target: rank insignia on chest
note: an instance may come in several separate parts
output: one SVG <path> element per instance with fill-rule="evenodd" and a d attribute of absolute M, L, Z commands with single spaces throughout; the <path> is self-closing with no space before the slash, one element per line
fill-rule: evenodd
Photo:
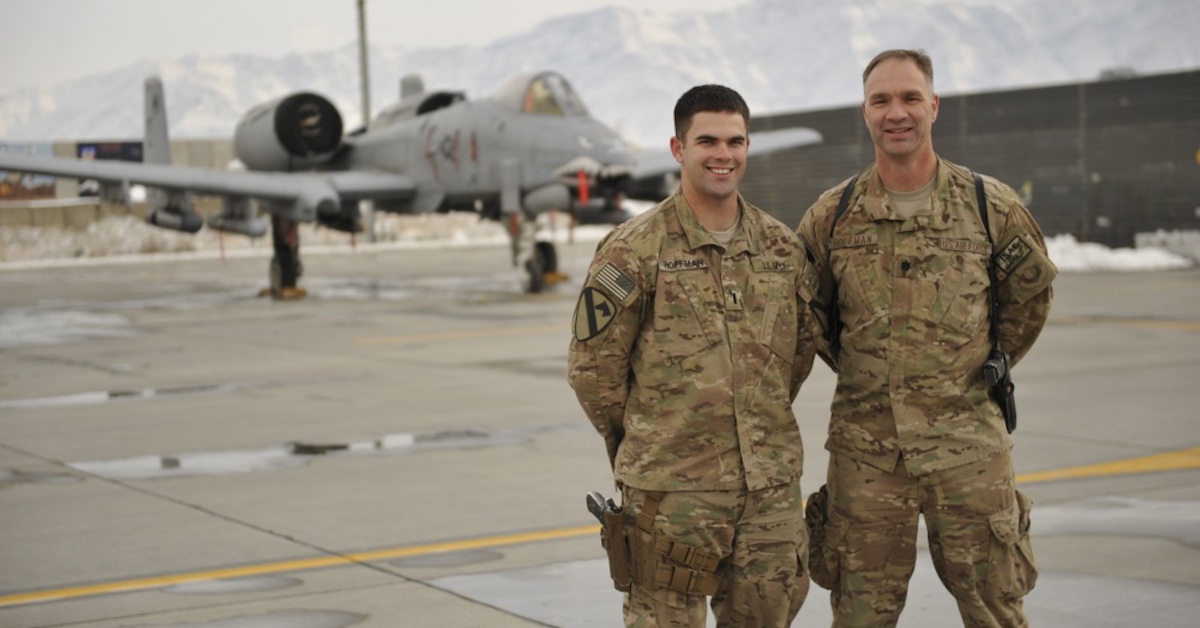
<path fill-rule="evenodd" d="M 607 328 L 615 316 L 617 309 L 616 304 L 602 291 L 592 287 L 587 287 L 582 292 L 576 307 L 573 322 L 573 332 L 576 339 L 580 341 L 586 341 L 598 335 Z"/>

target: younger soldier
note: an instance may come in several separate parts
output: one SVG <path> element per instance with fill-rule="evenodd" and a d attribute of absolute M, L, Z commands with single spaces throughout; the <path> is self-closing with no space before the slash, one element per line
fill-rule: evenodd
<path fill-rule="evenodd" d="M 793 621 L 809 585 L 798 556 L 806 552 L 799 479 L 802 466 L 801 437 L 791 405 L 813 362 L 806 256 L 795 234 L 736 193 L 747 159 L 749 109 L 738 93 L 723 86 L 705 85 L 688 90 L 677 102 L 671 149 L 681 168 L 681 189 L 654 208 L 617 228 L 599 244 L 575 312 L 568 377 L 588 418 L 603 438 L 624 501 L 634 583 L 623 604 L 626 626 L 704 627 L 708 595 L 718 626 L 786 627 Z"/>

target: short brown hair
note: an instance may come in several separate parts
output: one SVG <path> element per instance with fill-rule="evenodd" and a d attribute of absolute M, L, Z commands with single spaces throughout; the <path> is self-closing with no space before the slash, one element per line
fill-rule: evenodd
<path fill-rule="evenodd" d="M 881 52 L 869 62 L 862 75 L 864 86 L 871 72 L 882 62 L 889 59 L 906 60 L 912 61 L 925 76 L 932 91 L 933 85 L 933 64 L 931 58 L 924 50 L 896 49 L 892 49 Z"/>
<path fill-rule="evenodd" d="M 735 113 L 740 115 L 745 123 L 749 125 L 750 113 L 747 104 L 737 91 L 721 85 L 707 84 L 691 88 L 680 97 L 674 109 L 674 119 L 676 136 L 683 142 L 690 127 L 695 114 L 702 112 L 723 113 Z"/>

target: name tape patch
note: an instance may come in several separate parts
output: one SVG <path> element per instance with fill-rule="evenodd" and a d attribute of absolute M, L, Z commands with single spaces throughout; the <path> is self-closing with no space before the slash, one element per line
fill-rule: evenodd
<path fill-rule="evenodd" d="M 765 261 L 760 261 L 759 270 L 763 272 L 790 272 L 795 268 L 791 263 L 780 261 Z"/>
<path fill-rule="evenodd" d="M 988 253 L 988 248 L 987 244 L 966 239 L 960 239 L 941 238 L 937 239 L 931 239 L 936 246 L 944 250 L 980 253 Z"/>
<path fill-rule="evenodd" d="M 830 249 L 846 248 L 847 247 L 871 245 L 878 243 L 878 234 L 873 233 L 862 234 L 847 236 L 840 236 L 831 238 Z"/>
<path fill-rule="evenodd" d="M 678 270 L 703 269 L 708 267 L 706 260 L 697 258 L 691 258 L 689 259 L 665 260 L 660 260 L 659 266 L 661 270 L 673 271 Z"/>

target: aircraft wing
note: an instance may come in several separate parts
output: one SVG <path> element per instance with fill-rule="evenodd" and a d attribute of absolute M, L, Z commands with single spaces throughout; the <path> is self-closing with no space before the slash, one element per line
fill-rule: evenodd
<path fill-rule="evenodd" d="M 820 133 L 810 128 L 789 128 L 776 130 L 755 132 L 751 134 L 748 155 L 754 157 L 765 155 L 783 150 L 821 143 L 823 139 Z M 656 151 L 652 150 L 638 153 L 638 163 L 632 175 L 635 180 L 645 179 L 678 173 L 679 165 L 669 150 Z"/>
<path fill-rule="evenodd" d="M 11 154 L 0 154 L 0 169 L 39 174 L 97 180 L 110 183 L 137 184 L 172 191 L 217 195 L 250 197 L 272 201 L 295 201 L 307 197 L 333 195 L 342 200 L 399 199 L 411 197 L 415 192 L 415 182 L 406 175 L 376 171 L 305 172 L 291 173 L 216 170 L 203 168 L 111 161 L 93 161 L 42 158 Z"/>

